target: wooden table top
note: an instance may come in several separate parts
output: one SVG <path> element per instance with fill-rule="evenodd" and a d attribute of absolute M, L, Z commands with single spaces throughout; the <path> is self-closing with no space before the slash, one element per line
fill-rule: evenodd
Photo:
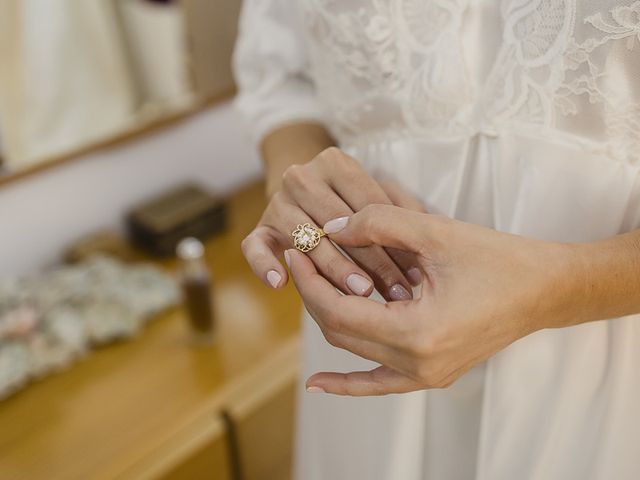
<path fill-rule="evenodd" d="M 0 479 L 64 479 L 113 478 L 119 476 L 142 458 L 219 401 L 221 392 L 239 376 L 261 366 L 273 352 L 295 340 L 299 331 L 300 302 L 292 286 L 277 292 L 267 289 L 252 273 L 240 253 L 240 241 L 254 226 L 265 204 L 262 183 L 241 190 L 229 200 L 229 231 L 207 243 L 207 260 L 214 275 L 214 292 L 217 315 L 217 343 L 209 347 L 196 347 L 190 344 L 187 320 L 181 310 L 172 311 L 150 322 L 136 339 L 98 349 L 63 373 L 53 375 L 35 383 L 0 404 Z"/>

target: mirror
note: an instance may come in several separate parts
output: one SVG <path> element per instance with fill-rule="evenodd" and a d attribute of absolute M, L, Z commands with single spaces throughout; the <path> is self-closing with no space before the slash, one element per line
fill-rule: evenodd
<path fill-rule="evenodd" d="M 0 9 L 0 177 L 40 168 L 100 145 L 104 145 L 196 111 L 215 100 L 232 94 L 233 90 L 230 62 L 241 0 L 1 0 Z"/>

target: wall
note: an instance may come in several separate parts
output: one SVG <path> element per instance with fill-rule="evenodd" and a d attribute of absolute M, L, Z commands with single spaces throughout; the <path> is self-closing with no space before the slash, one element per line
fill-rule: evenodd
<path fill-rule="evenodd" d="M 242 127 L 240 120 L 230 104 L 226 103 L 152 135 L 86 157 L 0 188 L 0 278 L 8 275 L 21 274 L 55 263 L 64 247 L 81 236 L 104 227 L 121 227 L 123 213 L 133 204 L 175 184 L 189 180 L 195 180 L 219 193 L 226 193 L 260 175 L 260 163 L 257 155 Z"/>

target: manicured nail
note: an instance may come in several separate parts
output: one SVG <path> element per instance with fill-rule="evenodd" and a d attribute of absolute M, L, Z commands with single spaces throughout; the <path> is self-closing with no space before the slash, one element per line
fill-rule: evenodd
<path fill-rule="evenodd" d="M 391 299 L 395 301 L 400 301 L 411 300 L 412 298 L 411 294 L 405 289 L 405 287 L 400 284 L 394 284 L 389 290 L 389 294 Z"/>
<path fill-rule="evenodd" d="M 268 281 L 273 288 L 277 288 L 282 278 L 280 274 L 276 271 L 274 270 L 270 270 L 267 274 L 266 276 Z"/>
<path fill-rule="evenodd" d="M 362 276 L 354 273 L 348 276 L 346 281 L 347 285 L 352 292 L 356 294 L 361 296 L 366 294 L 371 288 L 372 284 L 369 280 Z"/>
<path fill-rule="evenodd" d="M 327 221 L 323 227 L 323 231 L 327 234 L 331 234 L 336 233 L 344 229 L 348 222 L 349 217 L 345 216 L 346 217 L 341 217 Z"/>
<path fill-rule="evenodd" d="M 419 268 L 415 267 L 411 267 L 407 272 L 407 276 L 411 283 L 415 286 L 419 285 L 423 281 L 423 277 L 422 273 Z"/>
<path fill-rule="evenodd" d="M 290 263 L 291 263 L 289 251 L 287 250 L 285 250 L 284 253 L 284 258 L 287 265 L 290 269 Z"/>
<path fill-rule="evenodd" d="M 320 387 L 314 386 L 308 386 L 306 389 L 307 392 L 312 393 L 326 393 L 325 390 Z"/>

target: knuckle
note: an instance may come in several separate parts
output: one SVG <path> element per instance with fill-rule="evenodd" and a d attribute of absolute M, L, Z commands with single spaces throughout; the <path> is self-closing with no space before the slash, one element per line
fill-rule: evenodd
<path fill-rule="evenodd" d="M 332 281 L 335 281 L 338 277 L 338 269 L 335 264 L 335 262 L 329 261 L 323 265 L 322 270 L 323 271 L 325 276 Z"/>
<path fill-rule="evenodd" d="M 291 201 L 287 195 L 281 191 L 277 191 L 273 196 L 266 211 L 261 220 L 264 225 L 268 225 L 278 230 L 277 225 L 281 224 L 281 220 L 290 216 Z"/>
<path fill-rule="evenodd" d="M 270 201 L 270 205 L 273 205 L 283 203 L 284 199 L 284 194 L 280 191 L 276 191 L 272 196 Z"/>
<path fill-rule="evenodd" d="M 411 372 L 416 380 L 422 385 L 428 387 L 430 384 L 430 370 L 424 364 L 417 363 L 412 368 Z"/>
<path fill-rule="evenodd" d="M 244 255 L 246 260 L 255 272 L 258 273 L 264 269 L 270 263 L 270 259 L 268 255 L 261 251 L 256 251 L 249 248 Z"/>
<path fill-rule="evenodd" d="M 241 250 L 244 256 L 246 257 L 247 255 L 247 250 L 249 249 L 251 240 L 250 239 L 251 234 L 250 234 L 242 240 L 241 245 Z"/>
<path fill-rule="evenodd" d="M 327 343 L 328 343 L 332 346 L 338 348 L 340 348 L 341 344 L 339 340 L 339 336 L 333 332 L 323 330 L 323 334 Z"/>
<path fill-rule="evenodd" d="M 421 340 L 421 347 L 420 351 L 422 355 L 422 358 L 428 358 L 432 359 L 436 357 L 439 353 L 441 343 L 435 335 L 423 335 Z"/>
<path fill-rule="evenodd" d="M 377 280 L 383 283 L 387 288 L 398 283 L 403 283 L 404 276 L 390 257 L 376 245 L 372 245 L 367 248 L 367 253 L 363 252 L 359 258 L 366 270 Z"/>
<path fill-rule="evenodd" d="M 304 185 L 309 181 L 309 175 L 307 169 L 304 165 L 295 164 L 288 167 L 284 172 L 282 176 L 282 182 L 285 189 L 289 189 L 293 187 Z"/>
<path fill-rule="evenodd" d="M 409 339 L 408 339 L 406 347 L 409 354 L 413 357 L 420 360 L 429 360 L 434 358 L 437 353 L 438 343 L 432 336 L 420 335 L 414 335 Z"/>
<path fill-rule="evenodd" d="M 328 343 L 334 347 L 339 348 L 341 347 L 340 340 L 339 342 L 339 338 L 337 335 L 329 333 L 327 336 L 328 338 Z"/>
<path fill-rule="evenodd" d="M 433 214 L 429 216 L 430 220 L 429 227 L 433 234 L 430 236 L 438 241 L 429 242 L 429 245 L 424 245 L 425 250 L 433 249 L 435 247 L 443 248 L 451 244 L 454 239 L 454 234 L 455 230 L 453 227 L 455 221 L 443 215 L 435 215 Z M 427 251 L 423 251 L 422 254 L 427 254 Z"/>
<path fill-rule="evenodd" d="M 423 344 L 420 338 L 415 335 L 407 338 L 405 345 L 406 352 L 413 358 L 417 358 L 418 359 L 422 358 L 426 358 L 423 351 Z"/>
<path fill-rule="evenodd" d="M 347 173 L 357 166 L 357 162 L 353 158 L 346 154 L 337 147 L 333 146 L 322 151 L 314 160 L 314 162 L 319 164 L 331 171 L 339 170 Z"/>
<path fill-rule="evenodd" d="M 397 269 L 393 263 L 384 259 L 380 259 L 372 263 L 370 267 L 373 274 L 379 278 L 382 279 L 385 284 L 395 284 L 400 277 L 398 273 Z"/>
<path fill-rule="evenodd" d="M 368 234 L 372 232 L 375 226 L 375 222 L 374 218 L 376 217 L 377 205 L 369 204 L 360 210 L 359 214 L 361 221 L 358 228 Z"/>
<path fill-rule="evenodd" d="M 407 350 L 410 356 L 413 360 L 413 372 L 417 380 L 427 388 L 445 388 L 454 382 L 446 374 L 447 365 L 443 363 L 442 354 L 442 342 L 432 335 L 415 335 L 413 339 L 407 342 Z"/>
<path fill-rule="evenodd" d="M 339 334 L 342 330 L 342 323 L 338 315 L 330 311 L 326 311 L 323 317 L 323 322 L 325 326 L 330 332 L 332 334 Z"/>
<path fill-rule="evenodd" d="M 338 147 L 334 146 L 330 146 L 322 151 L 315 157 L 314 161 L 324 164 L 333 165 L 342 160 L 345 155 Z"/>
<path fill-rule="evenodd" d="M 415 369 L 415 375 L 417 380 L 423 385 L 427 388 L 437 388 L 440 378 L 439 371 L 435 368 L 433 364 L 427 363 L 422 363 L 417 365 Z"/>
<path fill-rule="evenodd" d="M 442 389 L 450 387 L 455 381 L 455 379 L 453 378 L 449 378 L 441 381 L 436 388 L 440 388 Z"/>
<path fill-rule="evenodd" d="M 285 194 L 281 191 L 277 191 L 279 192 L 274 193 L 267 208 L 270 213 L 277 212 L 282 205 L 286 203 L 285 200 Z M 265 210 L 265 216 L 268 214 Z"/>
<path fill-rule="evenodd" d="M 372 231 L 375 226 L 377 222 L 383 222 L 386 215 L 388 206 L 380 204 L 368 204 L 360 210 L 360 215 L 362 219 L 362 227 L 368 231 Z"/>
<path fill-rule="evenodd" d="M 257 231 L 253 231 L 243 239 L 241 243 L 241 250 L 244 256 L 248 258 L 250 257 L 255 258 L 257 255 L 255 250 L 256 241 L 260 238 L 256 232 Z"/>

